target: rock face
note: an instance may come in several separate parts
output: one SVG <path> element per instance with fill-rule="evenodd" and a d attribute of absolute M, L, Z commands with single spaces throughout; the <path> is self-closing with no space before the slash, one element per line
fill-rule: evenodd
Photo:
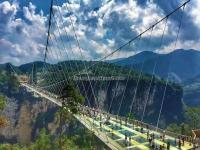
<path fill-rule="evenodd" d="M 103 109 L 108 112 L 108 111 L 113 114 L 118 114 L 123 116 L 127 116 L 127 114 L 131 112 L 131 114 L 139 120 L 142 118 L 144 110 L 145 109 L 144 117 L 144 121 L 154 124 L 156 124 L 161 106 L 162 100 L 164 96 L 163 107 L 161 117 L 160 126 L 163 127 L 168 124 L 174 122 L 180 122 L 183 118 L 183 106 L 181 101 L 183 93 L 181 87 L 173 85 L 169 85 L 166 90 L 165 97 L 164 94 L 165 84 L 158 82 L 154 82 L 149 89 L 150 85 L 149 81 L 144 80 L 140 80 L 138 85 L 137 92 L 135 92 L 136 90 L 137 81 L 132 80 L 127 82 L 127 88 L 126 85 L 126 81 L 112 81 L 109 83 L 100 83 L 99 80 L 95 87 L 93 86 L 96 98 L 97 98 L 95 103 L 95 98 L 92 95 L 92 91 L 90 87 L 87 91 L 90 96 L 90 103 L 93 107 L 98 102 L 99 107 Z M 89 82 L 85 84 L 89 86 Z M 146 104 L 146 110 L 145 107 L 145 102 Z M 95 83 L 92 84 L 95 85 Z M 124 91 L 125 89 L 125 94 Z M 124 96 L 123 95 L 124 92 Z"/>
<path fill-rule="evenodd" d="M 20 94 L 11 98 L 7 98 L 7 105 L 3 112 L 6 117 L 8 118 L 9 122 L 9 123 L 8 127 L 1 129 L 0 130 L 0 141 L 3 142 L 7 142 L 14 143 L 18 142 L 23 145 L 29 144 L 38 134 L 40 129 L 44 127 L 48 129 L 49 124 L 51 124 L 51 129 L 56 128 L 57 128 L 56 123 L 54 123 L 54 116 L 57 109 L 57 107 L 52 103 L 40 98 L 34 98 L 31 93 L 26 93 L 25 89 L 21 89 Z"/>
<path fill-rule="evenodd" d="M 99 105 L 103 110 L 108 111 L 113 114 L 117 114 L 125 116 L 130 112 L 130 106 L 133 105 L 131 113 L 135 116 L 134 117 L 140 120 L 145 107 L 145 103 L 147 99 L 146 109 L 144 117 L 144 121 L 154 124 L 156 123 L 158 117 L 164 90 L 165 84 L 159 81 L 155 80 L 149 90 L 149 80 L 140 80 L 137 90 L 137 94 L 135 96 L 135 89 L 137 84 L 137 80 L 130 80 L 126 85 L 126 81 L 113 81 L 109 82 L 101 81 L 97 81 L 96 83 L 92 83 L 94 89 L 93 90 L 97 99 L 95 100 L 88 82 L 85 82 L 88 97 L 90 101 L 91 106 Z M 44 127 L 50 131 L 50 133 L 56 135 L 57 130 L 59 126 L 55 116 L 55 114 L 58 109 L 54 104 L 48 101 L 41 98 L 33 98 L 32 93 L 28 93 L 25 89 L 20 89 L 20 94 L 12 98 L 8 98 L 8 103 L 4 113 L 9 119 L 10 123 L 8 127 L 0 130 L 0 141 L 3 142 L 4 141 L 12 143 L 19 142 L 24 145 L 29 144 L 39 133 L 40 129 Z M 164 127 L 168 124 L 172 122 L 178 122 L 182 120 L 182 113 L 183 111 L 181 99 L 182 99 L 182 88 L 176 85 L 171 85 L 167 87 L 165 95 L 162 112 L 161 116 L 160 127 Z M 86 105 L 89 105 L 87 99 L 86 101 Z M 72 132 L 75 129 L 70 128 Z M 66 130 L 70 127 L 67 125 Z M 123 94 L 124 92 L 124 97 L 122 100 Z"/>

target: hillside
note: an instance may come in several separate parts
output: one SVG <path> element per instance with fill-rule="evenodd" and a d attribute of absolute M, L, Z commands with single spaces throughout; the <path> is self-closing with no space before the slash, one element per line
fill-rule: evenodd
<path fill-rule="evenodd" d="M 0 115 L 5 116 L 8 123 L 5 127 L 1 128 L 0 126 L 0 150 L 9 149 L 14 149 L 18 150 L 21 149 L 28 150 L 32 149 L 36 150 L 41 149 L 51 149 L 50 147 L 56 147 L 52 149 L 57 149 L 58 149 L 59 144 L 58 144 L 60 132 L 61 127 L 65 136 L 61 137 L 65 139 L 66 147 L 76 147 L 73 149 L 89 149 L 92 145 L 96 150 L 96 147 L 107 150 L 107 147 L 90 132 L 83 127 L 80 123 L 70 116 L 67 117 L 70 118 L 66 124 L 60 127 L 58 115 L 59 109 L 55 104 L 46 100 L 42 98 L 34 97 L 32 93 L 27 91 L 24 87 L 20 87 L 18 82 L 14 75 L 9 73 L 5 70 L 0 70 L 0 96 L 5 96 L 6 104 L 1 113 L 1 109 L 0 111 Z M 0 100 L 0 108 L 2 104 Z M 80 141 L 81 138 L 84 141 Z M 55 143 L 53 144 L 53 140 Z M 88 141 L 90 142 L 88 145 Z"/>
<path fill-rule="evenodd" d="M 86 97 L 89 95 L 89 100 L 92 106 L 99 105 L 104 110 L 108 111 L 113 98 L 113 105 L 110 110 L 113 114 L 117 113 L 122 95 L 126 85 L 126 78 L 130 75 L 129 78 L 122 105 L 122 109 L 119 111 L 120 115 L 125 116 L 129 113 L 131 103 L 134 96 L 134 92 L 140 75 L 140 81 L 137 88 L 138 88 L 136 96 L 134 100 L 133 109 L 133 113 L 137 119 L 141 119 L 140 117 L 143 111 L 145 101 L 147 98 L 151 77 L 150 75 L 144 73 L 139 75 L 138 71 L 122 67 L 118 65 L 111 64 L 105 63 L 100 63 L 97 65 L 93 65 L 97 62 L 84 62 L 87 67 L 92 66 L 89 70 L 89 76 L 104 76 L 108 77 L 112 76 L 119 77 L 124 77 L 125 79 L 119 82 L 114 80 L 110 81 L 90 81 L 93 86 L 95 95 L 98 99 L 98 104 L 93 100 L 95 99 L 92 94 L 92 90 L 88 81 L 84 81 L 87 91 L 87 95 L 85 93 L 81 81 L 77 81 L 81 88 L 82 95 Z M 162 117 L 162 122 L 161 126 L 164 127 L 168 124 L 174 122 L 179 122 L 183 119 L 182 115 L 183 111 L 182 103 L 181 101 L 183 92 L 182 91 L 182 87 L 177 84 L 169 83 L 166 94 Z M 158 116 L 165 85 L 165 81 L 154 77 L 152 85 L 150 89 L 150 93 L 148 97 L 149 100 L 147 104 L 147 114 L 146 112 L 145 120 L 150 123 L 155 124 Z M 78 67 L 81 71 L 81 77 L 87 76 L 84 71 L 84 67 L 83 62 L 68 61 L 66 62 L 62 62 L 58 64 L 57 68 L 64 66 L 61 68 L 65 71 L 68 66 L 68 70 L 69 78 L 70 74 L 79 73 L 75 66 L 72 71 L 70 68 L 70 65 L 74 66 L 77 62 Z M 55 77 L 61 81 L 65 79 L 63 72 L 58 72 L 50 74 L 47 72 L 48 78 L 53 79 Z M 173 107 L 176 106 L 176 108 L 169 112 L 167 110 Z M 37 83 L 40 84 L 47 84 L 45 83 Z M 56 80 L 53 82 L 57 82 Z"/>
<path fill-rule="evenodd" d="M 200 75 L 197 76 L 184 82 L 184 96 L 183 98 L 186 104 L 193 106 L 197 106 L 198 104 L 200 107 Z"/>
<path fill-rule="evenodd" d="M 114 64 L 104 63 L 98 63 L 98 65 L 93 65 L 97 62 L 84 62 L 87 67 L 91 66 L 89 70 L 89 75 L 91 76 L 122 77 L 126 79 L 118 82 L 114 80 L 110 82 L 111 81 L 98 81 L 96 84 L 94 80 L 90 83 L 94 86 L 94 92 L 100 103 L 102 108 L 103 109 L 107 110 L 110 104 L 113 96 L 115 101 L 115 102 L 111 110 L 113 114 L 117 113 L 118 104 L 122 97 L 128 75 L 130 75 L 124 97 L 124 103 L 122 103 L 122 109 L 119 113 L 124 116 L 128 114 L 130 104 L 134 96 L 134 92 L 133 92 L 136 87 L 138 78 L 140 77 L 140 81 L 138 85 L 138 89 L 134 104 L 133 112 L 138 119 L 140 119 L 140 115 L 142 114 L 143 108 L 146 98 L 148 94 L 149 84 L 151 79 L 150 75 L 144 73 L 140 76 L 137 71 L 122 67 Z M 37 82 L 38 85 L 43 86 L 58 82 L 59 81 L 65 80 L 66 77 L 70 77 L 74 74 L 78 74 L 81 73 L 81 77 L 84 77 L 86 75 L 84 71 L 84 66 L 82 61 L 68 61 L 57 64 L 51 65 L 52 68 L 50 68 L 42 73 L 41 72 L 41 65 L 37 66 L 36 62 L 37 77 L 38 81 Z M 168 86 L 166 94 L 165 105 L 163 111 L 163 126 L 170 123 L 174 121 L 180 121 L 183 119 L 181 115 L 183 111 L 181 99 L 182 99 L 182 87 L 177 84 L 171 83 Z M 165 85 L 165 81 L 158 79 L 155 76 L 150 90 L 148 106 L 148 110 L 146 120 L 151 123 L 155 123 L 161 103 Z M 89 85 L 88 81 L 84 81 L 86 86 L 87 91 L 92 105 L 96 105 L 92 96 L 91 98 L 91 89 Z M 176 109 L 170 113 L 166 113 L 168 109 L 176 103 Z M 32 67 L 32 64 L 27 64 L 22 66 L 24 67 L 19 66 L 19 68 L 23 68 L 25 71 L 27 67 Z M 82 93 L 86 97 L 84 90 L 85 89 L 81 89 Z M 83 88 L 80 81 L 76 82 Z M 65 72 L 66 76 L 64 76 L 63 71 Z M 106 91 L 108 87 L 108 92 Z M 23 73 L 27 73 L 26 71 Z M 52 80 L 45 80 L 50 79 Z"/>
<path fill-rule="evenodd" d="M 156 58 L 157 57 L 161 55 L 159 54 L 157 54 L 153 52 L 149 51 L 144 51 L 142 52 L 137 54 L 133 56 L 131 56 L 127 58 L 122 59 L 122 58 L 119 60 L 115 60 L 115 61 L 113 60 L 116 64 L 126 66 L 130 66 L 134 64 L 139 64 L 143 62 L 144 61 L 145 61 Z"/>
<path fill-rule="evenodd" d="M 149 52 L 145 51 L 130 57 L 122 59 L 119 61 L 115 62 L 116 64 L 128 67 L 129 68 L 133 67 L 135 69 L 140 71 L 142 66 L 143 61 L 144 61 L 143 72 L 151 74 L 153 73 L 153 69 L 155 65 L 157 62 L 156 66 L 155 73 L 158 77 L 162 78 L 166 78 L 168 73 L 169 73 L 169 80 L 183 85 L 184 87 L 183 96 L 184 94 L 183 99 L 185 103 L 192 106 L 196 105 L 200 105 L 200 99 L 199 101 L 200 96 L 199 89 L 200 80 L 199 82 L 200 74 L 200 52 L 196 50 L 187 50 L 179 49 L 167 54 L 157 54 L 153 52 Z"/>
<path fill-rule="evenodd" d="M 153 70 L 156 61 L 158 63 L 157 64 L 155 72 L 157 76 L 164 78 L 166 78 L 168 73 L 169 72 L 172 79 L 179 82 L 183 82 L 196 76 L 200 74 L 200 61 L 199 63 L 200 57 L 200 52 L 196 50 L 187 50 L 179 49 L 167 54 L 158 54 L 151 52 L 142 52 L 133 56 L 123 59 L 116 63 L 124 66 L 124 65 L 128 67 L 132 67 L 132 64 L 135 69 L 140 70 L 142 65 L 143 60 L 144 61 L 144 65 L 143 72 L 149 73 L 151 74 Z"/>
<path fill-rule="evenodd" d="M 32 63 L 34 62 L 25 64 L 19 66 L 18 69 L 23 73 L 31 73 L 33 65 L 33 64 L 36 65 L 39 70 L 41 70 L 44 65 L 44 63 L 39 61 L 35 61 L 37 62 Z"/>

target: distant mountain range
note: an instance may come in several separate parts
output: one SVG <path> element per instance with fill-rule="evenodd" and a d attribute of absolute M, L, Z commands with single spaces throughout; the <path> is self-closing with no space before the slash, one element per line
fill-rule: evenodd
<path fill-rule="evenodd" d="M 183 98 L 186 104 L 193 106 L 195 106 L 200 105 L 200 75 L 199 75 L 194 78 L 184 82 L 184 96 Z"/>
<path fill-rule="evenodd" d="M 33 63 L 34 62 L 30 63 L 24 64 L 18 67 L 18 69 L 22 72 L 26 73 L 30 73 L 32 70 L 33 64 L 37 66 L 37 69 L 42 69 L 43 65 L 44 67 L 44 62 L 38 61 L 35 62 Z"/>
<path fill-rule="evenodd" d="M 195 50 L 191 49 L 189 50 L 179 49 L 167 54 L 159 54 L 149 51 L 145 51 L 130 57 L 122 59 L 122 58 L 118 61 L 112 61 L 116 64 L 124 66 L 135 69 L 140 71 L 142 67 L 143 65 L 143 67 L 142 71 L 146 73 L 152 74 L 153 73 L 153 69 L 156 63 L 155 71 L 155 74 L 161 78 L 165 78 L 166 79 L 169 72 L 169 79 L 173 81 L 177 82 L 183 85 L 184 87 L 184 96 L 183 98 L 186 103 L 190 105 L 200 105 L 200 51 Z"/>
<path fill-rule="evenodd" d="M 141 70 L 142 64 L 143 66 L 143 72 L 151 74 L 156 63 L 155 71 L 155 74 L 160 77 L 162 78 L 166 78 L 169 72 L 171 78 L 176 81 L 182 83 L 187 80 L 195 77 L 200 74 L 200 51 L 189 49 L 191 50 L 187 50 L 179 49 L 167 54 L 159 54 L 149 51 L 145 51 L 130 57 L 122 59 L 113 63 L 124 66 L 129 67 L 133 67 L 134 69 Z"/>
<path fill-rule="evenodd" d="M 169 79 L 179 83 L 183 85 L 184 89 L 184 100 L 187 104 L 192 105 L 200 104 L 200 51 L 195 50 L 191 49 L 189 50 L 179 49 L 167 54 L 159 54 L 149 51 L 145 51 L 129 57 L 127 58 L 121 58 L 113 60 L 110 60 L 109 63 L 113 63 L 122 66 L 135 69 L 140 71 L 142 66 L 143 66 L 142 72 L 146 73 L 151 74 L 153 73 L 153 69 L 156 63 L 155 71 L 155 75 L 161 78 L 165 78 L 166 79 L 168 72 L 170 76 L 170 78 Z M 12 65 L 15 70 L 20 72 L 27 73 L 31 73 L 33 63 L 28 63 L 17 67 Z M 37 67 L 37 69 L 41 70 L 44 64 L 43 62 L 36 61 L 38 62 L 34 62 L 34 63 Z M 9 63 L 5 64 L 0 64 L 0 69 L 5 69 L 5 68 L 8 64 Z M 80 67 L 83 61 L 77 61 Z M 69 61 L 65 61 L 67 67 L 68 65 L 69 67 Z M 73 65 L 74 61 L 70 61 Z M 99 72 L 103 72 L 103 69 L 102 71 Z"/>

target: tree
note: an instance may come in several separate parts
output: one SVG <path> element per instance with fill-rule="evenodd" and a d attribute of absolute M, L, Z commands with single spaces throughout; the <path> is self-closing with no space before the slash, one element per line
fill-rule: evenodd
<path fill-rule="evenodd" d="M 37 82 L 37 75 L 36 64 L 33 63 L 32 69 L 31 80 L 31 84 L 35 84 L 36 86 Z"/>
<path fill-rule="evenodd" d="M 52 150 L 52 147 L 54 147 L 54 144 L 51 139 L 51 136 L 47 134 L 46 130 L 43 128 L 40 132 L 39 136 L 36 141 L 34 145 L 32 147 L 33 150 Z"/>
<path fill-rule="evenodd" d="M 11 64 L 7 64 L 6 67 L 6 76 L 7 76 L 5 85 L 7 86 L 7 90 L 8 96 L 9 96 L 17 92 L 18 92 L 19 88 L 19 83 L 17 78 L 11 68 Z"/>
<path fill-rule="evenodd" d="M 168 126 L 166 130 L 169 131 L 179 134 L 191 136 L 192 132 L 190 131 L 192 130 L 191 126 L 185 123 L 178 124 L 174 123 L 173 123 L 169 125 Z"/>
<path fill-rule="evenodd" d="M 72 83 L 71 83 L 69 84 L 68 84 L 63 88 L 62 93 L 61 100 L 62 98 L 62 104 L 64 108 L 65 109 L 66 109 L 71 112 L 71 113 L 76 114 L 79 112 L 79 108 L 84 102 L 84 98 L 74 87 Z"/>
<path fill-rule="evenodd" d="M 190 126 L 194 129 L 200 128 L 200 123 L 199 125 L 200 119 L 200 107 L 188 107 L 186 111 L 186 116 L 188 120 L 188 124 L 190 124 Z"/>
<path fill-rule="evenodd" d="M 132 113 L 127 113 L 126 118 L 131 119 L 135 119 L 134 114 Z"/>
<path fill-rule="evenodd" d="M 63 88 L 62 93 L 61 100 L 62 98 L 62 106 L 59 111 L 59 115 L 60 125 L 59 131 L 60 135 L 59 139 L 59 149 L 62 150 L 63 150 L 64 145 L 63 136 L 63 132 L 62 127 L 65 122 L 69 119 L 72 114 L 76 114 L 78 113 L 80 109 L 78 108 L 84 103 L 84 99 L 83 97 L 74 87 L 72 83 L 69 83 Z"/>

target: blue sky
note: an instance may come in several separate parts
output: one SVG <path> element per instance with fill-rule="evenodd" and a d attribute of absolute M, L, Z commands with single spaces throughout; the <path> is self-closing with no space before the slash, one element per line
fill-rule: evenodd
<path fill-rule="evenodd" d="M 71 0 L 67 1 L 63 0 L 54 0 L 54 4 L 53 8 L 54 16 L 52 20 L 51 37 L 49 48 L 51 50 L 48 55 L 48 62 L 55 62 L 59 60 L 74 59 L 80 59 L 93 60 L 98 59 L 111 52 L 130 39 L 137 35 L 185 1 L 186 0 L 110 0 Z M 11 62 L 16 65 L 17 65 L 38 60 L 43 60 L 47 34 L 47 28 L 49 13 L 50 0 L 40 1 L 42 0 L 12 0 L 8 1 L 0 0 L 0 63 Z M 127 57 L 135 54 L 141 51 L 149 50 L 161 53 L 167 53 L 179 48 L 190 49 L 190 48 L 200 50 L 200 0 L 192 0 L 186 7 L 184 12 L 181 10 L 169 18 L 167 24 L 163 42 L 161 47 L 160 44 L 160 38 L 162 35 L 165 23 L 164 21 L 153 29 L 152 33 L 148 32 L 140 39 L 126 47 L 108 59 L 111 59 L 119 57 Z M 183 21 L 180 32 L 178 41 L 175 47 L 175 41 L 181 14 L 183 14 Z M 71 22 L 73 22 L 75 31 L 80 45 L 80 50 L 76 42 Z"/>

